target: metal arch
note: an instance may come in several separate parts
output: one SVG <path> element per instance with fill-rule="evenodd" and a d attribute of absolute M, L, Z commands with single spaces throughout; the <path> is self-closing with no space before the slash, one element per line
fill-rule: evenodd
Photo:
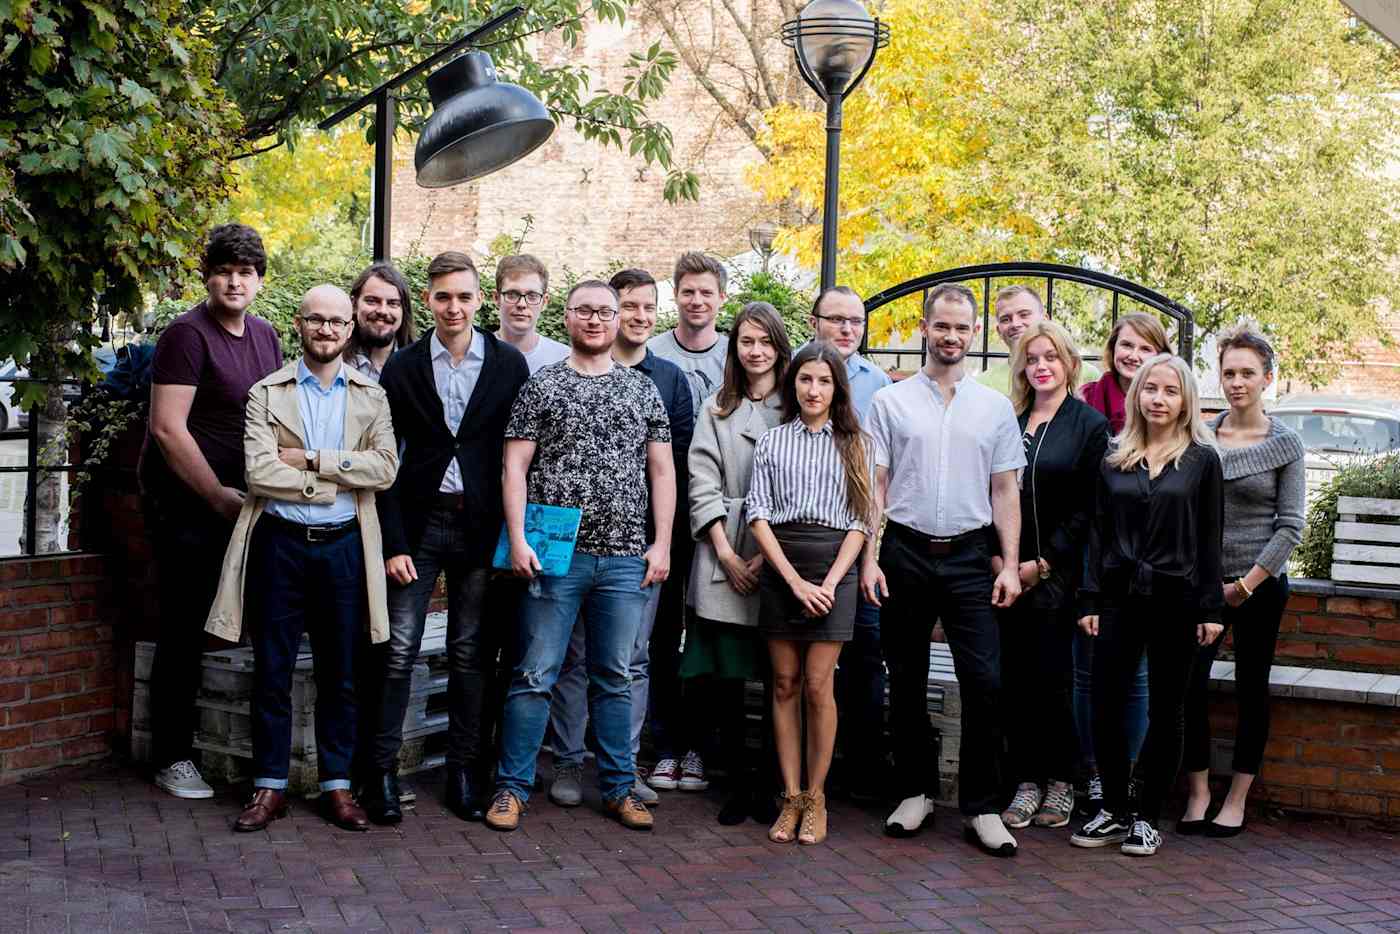
<path fill-rule="evenodd" d="M 1049 285 L 1047 292 L 1047 306 L 1053 314 L 1053 282 L 1060 280 L 1096 287 L 1113 293 L 1115 318 L 1119 296 L 1124 296 L 1174 319 L 1178 326 L 1178 355 L 1190 360 L 1194 349 L 1194 317 L 1185 306 L 1152 289 L 1113 275 L 1068 265 L 1038 262 L 1013 262 L 965 266 L 933 273 L 905 281 L 875 294 L 864 302 L 867 322 L 871 313 L 889 303 L 915 293 L 921 293 L 944 283 L 979 279 L 986 280 L 1016 277 L 1045 279 Z M 984 296 L 984 304 L 991 299 Z"/>

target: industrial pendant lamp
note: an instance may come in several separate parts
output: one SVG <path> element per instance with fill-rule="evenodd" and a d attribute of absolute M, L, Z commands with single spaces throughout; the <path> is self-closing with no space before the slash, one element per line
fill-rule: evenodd
<path fill-rule="evenodd" d="M 429 188 L 447 187 L 480 178 L 523 158 L 547 141 L 555 126 L 541 101 L 519 85 L 498 82 L 493 60 L 485 52 L 473 51 L 454 59 L 426 79 L 434 111 L 420 135 L 414 154 L 418 185 Z"/>

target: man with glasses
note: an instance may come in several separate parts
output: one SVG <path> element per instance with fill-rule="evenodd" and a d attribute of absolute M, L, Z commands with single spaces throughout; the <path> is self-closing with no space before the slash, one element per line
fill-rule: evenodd
<path fill-rule="evenodd" d="M 510 344 L 522 353 L 532 375 L 544 366 L 564 360 L 570 354 L 567 346 L 538 333 L 537 323 L 548 299 L 548 270 L 538 258 L 528 253 L 502 257 L 497 264 L 495 297 L 499 311 L 500 325 L 495 335 Z"/>
<path fill-rule="evenodd" d="M 586 630 L 589 714 L 598 744 L 598 778 L 605 811 L 630 829 L 651 830 L 652 815 L 634 794 L 635 767 L 631 741 L 630 665 L 638 631 L 653 587 L 668 578 L 676 491 L 668 414 L 653 382 L 637 370 L 615 363 L 611 355 L 618 329 L 619 294 L 607 283 L 589 279 L 574 286 L 567 297 L 565 323 L 572 343 L 568 360 L 542 368 L 526 383 L 515 403 L 506 433 L 504 501 L 513 573 L 530 581 L 520 620 L 520 652 L 506 702 L 495 794 L 485 822 L 500 831 L 515 830 L 533 786 L 537 758 L 548 723 L 551 694 L 581 609 Z M 542 576 L 540 562 L 524 536 L 526 503 L 580 508 L 582 516 L 570 567 L 564 576 Z M 653 523 L 649 537 L 646 519 L 649 509 Z"/>
<path fill-rule="evenodd" d="M 388 824 L 401 820 L 397 767 L 404 718 L 430 600 L 440 571 L 446 574 L 448 609 L 446 641 L 449 670 L 446 805 L 461 820 L 481 820 L 483 783 L 493 757 L 481 736 L 488 670 L 495 663 L 484 649 L 486 620 L 483 608 L 492 558 L 501 525 L 501 463 L 505 428 L 513 401 L 529 372 L 517 349 L 472 324 L 482 301 L 478 271 L 467 255 L 448 251 L 430 261 L 425 300 L 435 319 L 432 332 L 390 359 L 380 380 L 389 400 L 402 461 L 395 485 L 379 495 L 378 506 L 383 529 L 390 632 L 371 774 L 366 778 L 363 803 L 372 822 Z"/>
<path fill-rule="evenodd" d="M 354 328 L 343 354 L 345 362 L 376 382 L 380 380 L 384 366 L 394 352 L 413 343 L 416 338 L 411 306 L 410 287 L 398 269 L 388 262 L 377 261 L 362 271 L 351 286 L 350 293 L 354 314 Z"/>
<path fill-rule="evenodd" d="M 843 646 L 837 670 L 835 686 L 839 718 L 838 735 L 842 755 L 841 783 L 854 800 L 877 800 L 883 796 L 887 769 L 884 742 L 884 711 L 886 676 L 881 647 L 879 607 L 863 598 L 859 601 L 852 639 Z M 818 295 L 810 315 L 815 340 L 832 343 L 845 361 L 853 404 L 864 423 L 876 391 L 892 383 L 889 375 L 859 354 L 866 327 L 865 307 L 858 293 L 846 286 L 836 286 Z"/>
<path fill-rule="evenodd" d="M 315 726 L 321 810 L 327 819 L 344 830 L 368 831 L 368 821 L 348 790 L 358 711 L 354 677 L 355 661 L 367 612 L 371 641 L 388 639 L 384 571 L 374 493 L 392 484 L 397 467 L 397 450 L 385 393 L 371 380 L 345 364 L 341 357 L 353 324 L 351 299 L 337 287 L 322 284 L 306 293 L 295 320 L 304 355 L 253 386 L 249 393 L 245 447 L 249 491 L 227 550 L 220 585 L 205 629 L 223 640 L 239 641 L 246 621 L 255 659 L 251 707 L 254 796 L 233 826 L 239 832 L 258 831 L 285 814 L 292 721 L 291 689 L 302 633 L 310 635 L 316 687 Z"/>

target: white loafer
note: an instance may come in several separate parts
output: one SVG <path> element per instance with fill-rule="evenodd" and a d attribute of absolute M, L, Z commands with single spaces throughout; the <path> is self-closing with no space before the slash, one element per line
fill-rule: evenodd
<path fill-rule="evenodd" d="M 934 813 L 933 802 L 922 794 L 904 799 L 885 821 L 885 832 L 887 836 L 905 838 L 914 836 L 933 823 Z"/>
<path fill-rule="evenodd" d="M 965 833 L 969 841 L 978 845 L 989 854 L 1000 857 L 1012 857 L 1016 855 L 1017 844 L 998 814 L 983 814 L 964 819 Z"/>

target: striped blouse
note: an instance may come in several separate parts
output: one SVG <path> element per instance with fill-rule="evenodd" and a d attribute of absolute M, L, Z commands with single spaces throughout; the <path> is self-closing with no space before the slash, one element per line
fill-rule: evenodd
<path fill-rule="evenodd" d="M 789 523 L 815 524 L 842 531 L 856 530 L 868 533 L 867 524 L 851 512 L 848 504 L 845 472 L 830 420 L 818 432 L 811 432 L 799 418 L 771 428 L 758 441 L 755 449 L 752 480 L 746 503 L 746 522 L 764 519 L 774 525 Z"/>

